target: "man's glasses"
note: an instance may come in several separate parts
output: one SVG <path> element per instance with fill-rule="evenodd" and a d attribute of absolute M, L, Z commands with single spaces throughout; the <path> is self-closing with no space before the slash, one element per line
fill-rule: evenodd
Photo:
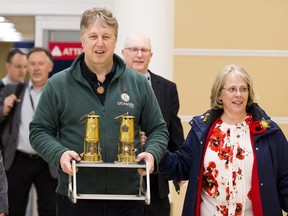
<path fill-rule="evenodd" d="M 149 54 L 151 50 L 150 49 L 140 48 L 132 47 L 128 47 L 130 48 L 126 48 L 124 49 L 128 49 L 130 53 L 134 55 L 138 54 L 138 53 L 140 50 L 143 55 L 148 55 Z"/>
<path fill-rule="evenodd" d="M 240 87 L 238 90 L 236 87 L 224 88 L 223 86 L 223 89 L 232 94 L 235 95 L 237 92 L 238 91 L 242 94 L 244 94 L 248 92 L 249 90 L 249 88 L 247 87 Z"/>

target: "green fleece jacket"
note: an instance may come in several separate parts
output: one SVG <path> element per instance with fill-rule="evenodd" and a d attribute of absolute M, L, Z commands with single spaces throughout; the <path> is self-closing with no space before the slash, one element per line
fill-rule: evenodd
<path fill-rule="evenodd" d="M 128 112 L 130 115 L 135 117 L 134 121 L 135 129 L 135 147 L 138 155 L 140 153 L 139 140 L 139 133 L 140 129 L 146 132 L 148 139 L 145 146 L 145 151 L 150 153 L 154 156 L 155 160 L 156 169 L 168 143 L 168 133 L 157 100 L 151 87 L 146 79 L 143 75 L 128 68 L 120 57 L 114 54 L 114 63 L 116 67 L 116 71 L 114 76 L 106 91 L 105 106 L 102 105 L 99 98 L 82 75 L 80 67 L 81 61 L 84 61 L 84 54 L 80 54 L 70 67 L 52 76 L 46 84 L 42 94 L 33 120 L 30 125 L 30 142 L 32 147 L 49 163 L 58 168 L 59 174 L 58 186 L 56 191 L 64 195 L 68 195 L 68 175 L 62 171 L 59 163 L 61 155 L 68 150 L 73 150 L 80 154 L 84 151 L 83 139 L 85 127 L 85 123 L 80 122 L 81 117 L 93 111 L 99 116 L 100 138 L 101 151 L 103 162 L 113 162 L 117 160 L 120 124 L 120 119 L 114 119 L 118 116 Z M 102 168 L 86 168 L 80 167 L 77 173 L 77 189 L 78 193 L 96 193 L 119 194 L 137 194 L 139 183 L 139 176 L 136 169 Z"/>

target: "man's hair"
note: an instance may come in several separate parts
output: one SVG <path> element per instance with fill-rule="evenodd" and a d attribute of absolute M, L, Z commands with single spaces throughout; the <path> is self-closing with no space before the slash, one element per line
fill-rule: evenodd
<path fill-rule="evenodd" d="M 53 57 L 50 50 L 43 47 L 35 47 L 33 48 L 28 52 L 27 57 L 28 59 L 30 55 L 35 52 L 44 52 L 52 63 L 53 61 Z"/>
<path fill-rule="evenodd" d="M 11 63 L 12 59 L 16 54 L 25 55 L 27 55 L 19 49 L 18 48 L 14 48 L 12 49 L 8 52 L 8 53 L 6 57 L 6 63 Z"/>
<path fill-rule="evenodd" d="M 81 35 L 82 35 L 91 23 L 97 22 L 102 25 L 105 26 L 107 25 L 111 27 L 112 28 L 117 40 L 118 32 L 118 24 L 117 20 L 113 15 L 111 11 L 105 8 L 91 8 L 93 9 L 89 9 L 84 12 L 81 17 L 80 28 Z"/>

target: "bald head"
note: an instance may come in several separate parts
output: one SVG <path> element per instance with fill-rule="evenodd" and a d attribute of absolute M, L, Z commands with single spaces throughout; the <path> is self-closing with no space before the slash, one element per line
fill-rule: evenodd
<path fill-rule="evenodd" d="M 151 50 L 151 43 L 150 39 L 143 34 L 132 34 L 128 36 L 125 41 L 124 48 L 130 47 L 136 45 L 140 46 L 141 45 L 145 46 L 147 49 Z"/>

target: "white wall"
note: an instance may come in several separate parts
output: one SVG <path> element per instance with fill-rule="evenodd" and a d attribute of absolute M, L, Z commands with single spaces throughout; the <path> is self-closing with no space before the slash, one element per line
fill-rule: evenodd
<path fill-rule="evenodd" d="M 149 68 L 154 72 L 171 80 L 173 79 L 173 59 L 174 25 L 174 0 L 99 0 L 29 0 L 25 1 L 19 0 L 1 0 L 0 7 L 0 15 L 31 15 L 36 16 L 35 22 L 35 45 L 40 46 L 43 44 L 43 30 L 63 29 L 72 30 L 79 29 L 80 16 L 86 9 L 94 7 L 105 7 L 111 9 L 119 23 L 119 33 L 117 46 L 115 52 L 121 55 L 121 50 L 124 45 L 124 41 L 127 36 L 132 33 L 143 33 L 150 37 L 154 54 Z"/>
<path fill-rule="evenodd" d="M 174 0 L 132 0 L 116 0 L 112 1 L 111 8 L 118 20 L 119 24 L 119 35 L 116 49 L 116 53 L 121 53 L 121 50 L 124 46 L 124 41 L 129 34 L 136 33 L 142 33 L 146 35 L 151 39 L 153 56 L 149 67 L 151 71 L 163 76 L 171 80 L 173 79 L 173 69 L 174 25 Z"/>

